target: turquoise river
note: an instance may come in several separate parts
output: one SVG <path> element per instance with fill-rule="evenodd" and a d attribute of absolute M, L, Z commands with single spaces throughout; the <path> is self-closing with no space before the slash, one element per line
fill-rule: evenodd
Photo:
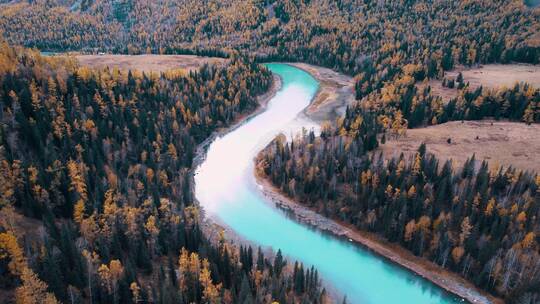
<path fill-rule="evenodd" d="M 270 70 L 282 78 L 282 87 L 271 100 L 264 111 L 225 135 L 216 139 L 209 145 L 205 159 L 195 172 L 195 195 L 208 216 L 231 229 L 241 237 L 257 245 L 275 250 L 280 249 L 289 260 L 299 260 L 306 266 L 315 266 L 323 280 L 335 293 L 347 296 L 348 303 L 457 303 L 462 301 L 426 280 L 361 247 L 341 239 L 333 237 L 298 223 L 291 219 L 283 212 L 275 208 L 261 192 L 253 174 L 255 155 L 279 133 L 291 134 L 304 127 L 313 128 L 297 118 L 316 93 L 319 84 L 311 75 L 297 68 L 284 64 L 267 64 Z"/>

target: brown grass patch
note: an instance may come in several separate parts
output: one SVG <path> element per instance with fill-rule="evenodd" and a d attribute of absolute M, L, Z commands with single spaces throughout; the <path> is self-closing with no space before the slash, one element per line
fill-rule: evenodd
<path fill-rule="evenodd" d="M 387 157 L 398 156 L 402 151 L 407 157 L 414 154 L 422 142 L 426 142 L 427 150 L 435 155 L 442 161 L 452 159 L 457 166 L 461 166 L 468 158 L 475 154 L 478 161 L 487 160 L 493 169 L 500 165 L 507 167 L 512 166 L 519 169 L 540 172 L 540 137 L 540 124 L 527 125 L 523 123 L 514 122 L 480 121 L 457 121 L 424 128 L 407 130 L 407 135 L 396 140 L 389 140 L 380 148 Z M 446 142 L 451 138 L 451 143 Z"/>
<path fill-rule="evenodd" d="M 495 89 L 503 87 L 512 87 L 515 83 L 524 82 L 528 83 L 535 87 L 540 87 L 540 65 L 520 64 L 490 64 L 472 68 L 468 68 L 460 67 L 452 71 L 446 73 L 446 77 L 456 78 L 460 71 L 463 75 L 465 82 L 469 82 L 472 89 L 481 86 Z"/>
<path fill-rule="evenodd" d="M 191 55 L 107 55 L 76 55 L 75 57 L 79 62 L 82 65 L 98 68 L 108 67 L 110 68 L 117 67 L 123 70 L 137 70 L 147 72 L 163 72 L 169 70 L 175 70 L 179 69 L 187 71 L 196 70 L 206 63 L 211 64 L 222 64 L 227 59 L 212 57 L 206 57 Z"/>
<path fill-rule="evenodd" d="M 444 74 L 447 79 L 456 79 L 459 73 L 462 73 L 465 83 L 468 82 L 471 89 L 475 89 L 481 86 L 492 89 L 507 88 L 513 87 L 516 83 L 523 82 L 531 84 L 534 88 L 540 88 L 540 65 L 520 64 L 490 64 L 472 68 L 468 68 L 461 66 Z M 443 87 L 440 80 L 433 79 L 426 82 L 420 82 L 416 84 L 417 88 L 421 90 L 427 86 L 431 86 L 432 95 L 439 96 L 446 102 L 458 96 L 458 92 L 457 88 L 451 88 Z"/>

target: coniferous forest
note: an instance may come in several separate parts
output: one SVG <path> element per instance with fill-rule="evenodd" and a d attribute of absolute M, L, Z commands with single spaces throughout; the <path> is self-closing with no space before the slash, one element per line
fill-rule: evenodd
<path fill-rule="evenodd" d="M 4 46 L 0 55 L 2 70 L 0 75 L 2 108 L 0 140 L 2 231 L 0 245 L 2 277 L 1 289 L 15 288 L 17 303 L 95 302 L 110 303 L 153 302 L 158 303 L 238 303 L 267 302 L 274 299 L 286 304 L 299 301 L 320 302 L 324 297 L 316 270 L 294 265 L 294 273 L 283 270 L 287 263 L 279 253 L 274 259 L 266 258 L 260 250 L 233 246 L 224 240 L 214 245 L 201 232 L 199 210 L 193 203 L 189 175 L 195 147 L 219 127 L 227 126 L 239 116 L 256 108 L 256 96 L 267 90 L 272 81 L 269 71 L 241 56 L 233 57 L 225 67 L 205 66 L 189 75 L 128 73 L 117 70 L 93 70 L 79 67 L 70 59 L 41 57 L 36 51 Z M 11 221 L 15 210 L 43 222 L 43 230 L 37 236 L 17 240 Z"/>
<path fill-rule="evenodd" d="M 489 170 L 487 162 L 478 162 L 473 154 L 462 167 L 455 167 L 450 160 L 442 162 L 429 152 L 425 145 L 421 145 L 413 158 L 407 158 L 402 154 L 399 158 L 387 159 L 375 149 L 389 140 L 406 135 L 407 129 L 439 124 L 450 121 L 478 120 L 489 118 L 533 124 L 540 122 L 540 90 L 525 83 L 517 84 L 510 88 L 495 90 L 480 87 L 473 89 L 459 76 L 455 79 L 444 79 L 444 83 L 451 83 L 457 86 L 458 96 L 446 102 L 439 96 L 432 94 L 430 86 L 421 89 L 414 84 L 424 80 L 423 72 L 417 66 L 409 64 L 403 67 L 402 72 L 394 79 L 347 108 L 345 115 L 334 122 L 325 123 L 318 137 L 312 132 L 305 132 L 289 143 L 278 137 L 258 157 L 258 170 L 283 192 L 324 215 L 353 225 L 359 229 L 373 232 L 408 249 L 416 255 L 424 257 L 469 279 L 478 286 L 510 301 L 532 303 L 539 299 L 540 275 L 540 247 L 537 242 L 540 213 L 540 175 L 536 172 L 524 172 L 511 167 Z"/>
<path fill-rule="evenodd" d="M 456 121 L 491 119 L 534 124 L 540 123 L 540 89 L 524 82 L 498 89 L 470 86 L 461 74 L 452 80 L 444 73 L 455 68 L 494 63 L 540 63 L 540 9 L 528 7 L 522 1 L 442 0 L 365 1 L 351 0 L 222 0 L 142 1 L 34 0 L 30 1 L 0 1 L 0 299 L 18 303 L 325 303 L 329 300 L 316 269 L 285 259 L 280 251 L 270 255 L 259 248 L 234 244 L 221 235 L 215 241 L 203 232 L 204 216 L 194 199 L 192 176 L 196 148 L 217 130 L 227 128 L 259 107 L 257 97 L 267 92 L 274 83 L 270 70 L 257 63 L 269 61 L 305 62 L 330 68 L 353 77 L 356 102 L 349 104 L 343 117 L 323 124 L 320 135 L 308 130 L 289 142 L 278 136 L 257 158 L 257 169 L 286 195 L 328 217 L 375 234 L 456 273 L 509 303 L 540 303 L 540 174 L 507 166 L 494 169 L 471 154 L 467 163 L 458 166 L 436 157 L 425 144 L 411 157 L 388 158 L 376 149 L 385 142 L 406 135 L 406 130 Z M 196 71 L 155 73 L 82 67 L 71 57 L 41 56 L 39 51 L 134 54 L 196 54 L 228 58 L 223 65 L 205 65 Z M 456 90 L 457 96 L 446 101 L 422 84 L 435 79 Z"/>

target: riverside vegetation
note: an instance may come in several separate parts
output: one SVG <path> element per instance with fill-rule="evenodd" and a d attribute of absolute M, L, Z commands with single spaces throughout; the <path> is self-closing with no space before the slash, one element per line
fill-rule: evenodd
<path fill-rule="evenodd" d="M 45 231 L 38 240 L 19 235 L 15 243 L 15 224 L 5 223 L 0 254 L 2 271 L 11 275 L 1 284 L 8 289 L 19 287 L 18 297 L 28 296 L 33 288 L 65 301 L 77 296 L 97 302 L 116 302 L 151 298 L 154 302 L 183 301 L 266 301 L 270 297 L 281 302 L 319 301 L 322 293 L 314 271 L 281 271 L 282 260 L 249 264 L 250 251 L 223 244 L 213 245 L 200 233 L 188 176 L 194 147 L 216 130 L 256 107 L 255 96 L 267 90 L 271 77 L 266 70 L 253 64 L 253 58 L 235 55 L 238 50 L 262 60 L 304 61 L 329 67 L 354 76 L 357 102 L 349 107 L 345 116 L 324 126 L 320 136 L 309 133 L 290 143 L 278 141 L 263 152 L 260 165 L 272 181 L 290 195 L 321 212 L 379 234 L 474 281 L 480 287 L 515 303 L 539 302 L 540 268 L 538 237 L 539 175 L 507 168 L 492 172 L 472 159 L 461 168 L 439 163 L 424 146 L 413 159 L 385 160 L 375 152 L 378 145 L 413 128 L 456 120 L 491 118 L 539 123 L 539 90 L 525 83 L 502 89 L 470 88 L 460 79 L 444 80 L 459 87 L 458 96 L 447 102 L 432 93 L 428 85 L 420 90 L 414 83 L 445 76 L 444 72 L 460 65 L 540 61 L 540 12 L 517 1 L 360 1 L 345 0 L 215 1 L 44 1 L 0 3 L 0 31 L 8 43 L 52 51 L 107 51 L 125 53 L 199 53 L 231 57 L 233 62 L 222 68 L 205 67 L 190 75 L 125 73 L 115 70 L 95 71 L 77 67 L 73 62 L 58 58 L 44 59 L 34 52 L 2 45 L 0 63 L 2 125 L 1 142 L 2 213 L 9 214 L 14 210 L 42 220 Z M 187 255 L 190 261 L 181 279 L 175 281 L 174 269 L 185 265 Z"/>
<path fill-rule="evenodd" d="M 537 240 L 538 222 L 540 215 L 540 175 L 536 172 L 525 172 L 509 167 L 489 172 L 486 161 L 479 166 L 473 154 L 461 168 L 455 168 L 450 160 L 442 164 L 421 145 L 413 158 L 406 160 L 402 154 L 399 158 L 387 160 L 375 149 L 389 139 L 403 136 L 408 128 L 432 125 L 454 120 L 477 120 L 487 117 L 524 122 L 530 124 L 540 122 L 540 90 L 525 84 L 516 84 L 513 88 L 494 91 L 481 88 L 470 91 L 460 78 L 448 80 L 462 88 L 458 97 L 445 103 L 440 96 L 431 95 L 430 88 L 417 89 L 414 72 L 405 67 L 401 77 L 346 109 L 346 113 L 333 124 L 325 122 L 319 136 L 305 132 L 288 143 L 279 137 L 258 156 L 258 169 L 286 194 L 327 216 L 352 224 L 361 229 L 375 232 L 392 242 L 397 242 L 417 255 L 427 258 L 466 277 L 481 287 L 513 301 L 532 303 L 538 300 L 540 279 L 540 248 Z"/>
<path fill-rule="evenodd" d="M 218 244 L 211 243 L 201 232 L 199 211 L 193 203 L 189 174 L 196 145 L 208 137 L 217 128 L 226 126 L 243 114 L 257 107 L 256 96 L 270 88 L 272 77 L 268 70 L 237 56 L 224 67 L 203 66 L 200 71 L 188 75 L 140 73 L 82 68 L 70 59 L 41 57 L 38 52 L 2 45 L 0 55 L 1 118 L 0 133 L 0 201 L 2 225 L 0 236 L 0 265 L 2 272 L 1 289 L 13 290 L 16 303 L 96 302 L 111 303 L 144 302 L 167 303 L 234 303 L 268 302 L 274 299 L 284 303 L 307 301 L 320 303 L 325 293 L 320 289 L 317 272 L 297 264 L 290 271 L 280 253 L 272 260 L 249 248 L 236 247 L 221 239 Z M 15 210 L 31 218 L 43 219 L 43 229 L 37 236 L 19 228 L 23 223 L 15 221 Z"/>

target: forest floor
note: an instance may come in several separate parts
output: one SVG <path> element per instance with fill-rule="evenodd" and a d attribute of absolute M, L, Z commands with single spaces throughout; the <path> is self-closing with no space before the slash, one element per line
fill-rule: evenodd
<path fill-rule="evenodd" d="M 443 268 L 436 264 L 426 259 L 416 256 L 404 248 L 396 244 L 387 241 L 373 233 L 362 231 L 347 223 L 325 217 L 314 210 L 300 204 L 286 196 L 256 169 L 255 175 L 264 195 L 278 208 L 284 210 L 292 216 L 298 221 L 307 225 L 342 238 L 345 238 L 393 262 L 430 281 L 445 290 L 462 298 L 472 303 L 486 303 L 501 304 L 505 302 L 501 299 L 497 298 L 478 288 L 470 282 L 456 274 Z"/>
<path fill-rule="evenodd" d="M 147 72 L 163 72 L 169 70 L 176 70 L 180 69 L 186 71 L 196 70 L 206 63 L 210 64 L 223 63 L 226 59 L 214 57 L 207 57 L 191 55 L 114 55 L 107 54 L 103 55 L 74 55 L 81 65 L 101 68 L 107 66 L 110 68 L 117 67 L 122 70 L 137 70 Z"/>
<path fill-rule="evenodd" d="M 318 92 L 310 105 L 305 109 L 304 114 L 315 122 L 320 123 L 326 120 L 333 121 L 344 114 L 347 105 L 355 101 L 354 80 L 350 77 L 336 72 L 330 69 L 303 63 L 291 63 L 289 64 L 307 72 L 313 76 L 320 84 Z"/>
<path fill-rule="evenodd" d="M 474 154 L 477 161 L 488 161 L 491 169 L 495 169 L 499 166 L 510 166 L 524 171 L 529 170 L 540 172 L 540 136 L 540 124 L 525 125 L 526 123 L 483 120 L 481 121 L 456 121 L 423 128 L 408 129 L 406 135 L 396 139 L 387 140 L 385 144 L 380 146 L 379 151 L 383 151 L 385 157 L 397 157 L 403 152 L 406 157 L 413 157 L 421 143 L 425 143 L 428 151 L 437 156 L 441 164 L 450 158 L 459 167 Z M 447 143 L 450 138 L 452 143 Z"/>

